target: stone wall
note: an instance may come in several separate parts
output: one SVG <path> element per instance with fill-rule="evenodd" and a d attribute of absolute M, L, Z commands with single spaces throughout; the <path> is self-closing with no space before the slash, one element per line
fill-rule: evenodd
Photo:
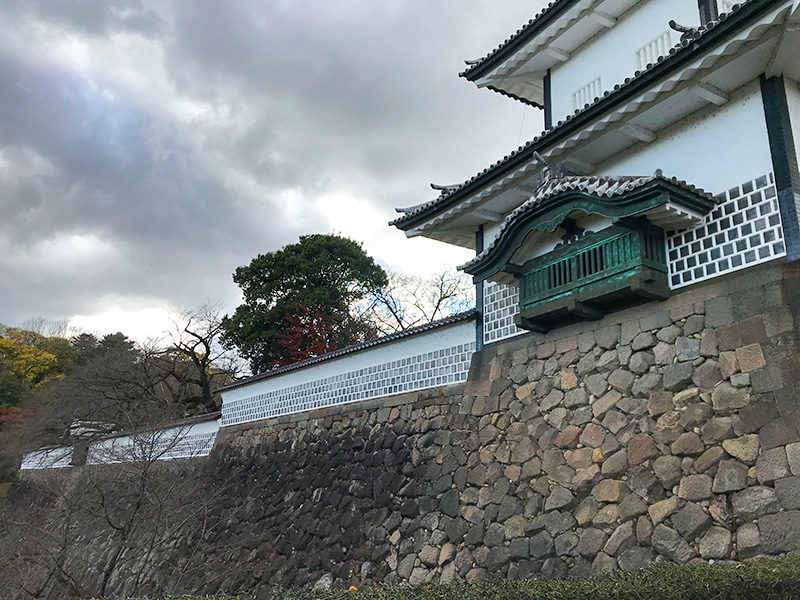
<path fill-rule="evenodd" d="M 180 481 L 195 486 L 191 497 L 208 499 L 181 524 L 181 538 L 159 546 L 159 557 L 141 565 L 141 594 L 226 591 L 266 596 L 271 586 L 344 586 L 383 582 L 432 582 L 502 577 L 585 575 L 609 569 L 634 569 L 656 561 L 731 560 L 800 550 L 800 447 L 798 387 L 800 368 L 800 266 L 774 263 L 694 287 L 667 300 L 617 312 L 600 321 L 561 328 L 547 335 L 529 334 L 492 345 L 475 355 L 467 384 L 362 402 L 221 429 L 210 458 L 191 461 Z M 113 535 L 103 540 L 94 535 L 77 537 L 68 564 L 79 581 L 94 581 L 97 566 L 113 549 Z M 34 486 L 20 485 L 8 500 L 22 507 L 35 504 Z M 127 593 L 127 570 L 114 576 L 110 595 Z M 153 529 L 144 527 L 130 547 L 151 543 Z M 34 518 L 57 523 L 44 507 Z M 63 471 L 93 475 L 95 466 Z M 94 529 L 87 520 L 77 530 Z"/>
<path fill-rule="evenodd" d="M 236 471 L 242 510 L 213 542 L 219 546 L 241 548 L 236 557 L 243 569 L 218 580 L 212 588 L 252 591 L 274 583 L 295 586 L 408 581 L 415 583 L 500 577 L 584 575 L 608 569 L 634 569 L 655 561 L 729 560 L 800 550 L 800 441 L 797 393 L 800 368 L 800 267 L 775 263 L 697 286 L 667 300 L 619 312 L 598 321 L 561 328 L 547 335 L 530 334 L 490 346 L 475 355 L 468 383 L 461 386 L 389 398 L 224 429 L 211 459 L 219 474 Z"/>

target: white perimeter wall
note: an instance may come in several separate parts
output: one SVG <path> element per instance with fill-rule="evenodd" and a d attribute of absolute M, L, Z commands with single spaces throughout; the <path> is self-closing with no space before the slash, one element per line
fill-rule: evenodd
<path fill-rule="evenodd" d="M 90 445 L 87 456 L 87 464 L 106 464 L 124 462 L 166 460 L 181 458 L 193 458 L 207 456 L 210 452 L 220 427 L 220 419 L 195 424 L 155 431 L 145 432 L 131 436 L 122 436 L 96 442 Z"/>
<path fill-rule="evenodd" d="M 195 424 L 142 433 L 132 436 L 120 436 L 92 443 L 87 454 L 87 464 L 106 464 L 147 460 L 168 460 L 180 458 L 191 458 L 207 456 L 211 450 L 220 427 L 220 419 Z M 73 447 L 61 447 L 39 450 L 28 453 L 23 457 L 20 469 L 25 470 L 62 468 L 72 466 Z"/>
<path fill-rule="evenodd" d="M 476 329 L 475 320 L 465 322 L 382 345 L 222 392 L 223 406 L 223 426 L 328 406 L 465 381 L 471 353 L 475 350 Z"/>
<path fill-rule="evenodd" d="M 20 468 L 22 470 L 29 470 L 55 468 L 62 468 L 71 466 L 73 450 L 71 447 L 59 447 L 55 448 L 45 449 L 26 453 L 23 457 Z"/>
<path fill-rule="evenodd" d="M 700 20 L 697 0 L 648 0 L 629 12 L 612 28 L 600 34 L 588 42 L 566 62 L 551 73 L 553 120 L 554 124 L 574 112 L 572 94 L 599 76 L 602 92 L 613 89 L 614 85 L 623 83 L 626 78 L 632 77 L 638 68 L 636 51 L 669 29 L 672 46 L 680 42 L 680 33 L 670 30 L 669 21 L 673 19 L 684 26 L 699 26 Z"/>
<path fill-rule="evenodd" d="M 658 140 L 649 144 L 639 143 L 627 153 L 602 164 L 597 171 L 609 175 L 648 175 L 661 168 L 666 176 L 677 177 L 714 194 L 722 193 L 732 187 L 765 175 L 773 170 L 759 82 L 754 81 L 733 94 L 729 103 L 719 107 L 713 106 L 698 114 L 696 118 L 660 132 Z"/>

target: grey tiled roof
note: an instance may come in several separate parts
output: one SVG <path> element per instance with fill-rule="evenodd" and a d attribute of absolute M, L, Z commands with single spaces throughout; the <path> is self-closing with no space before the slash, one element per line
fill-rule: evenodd
<path fill-rule="evenodd" d="M 434 322 L 425 324 L 389 335 L 338 350 L 332 352 L 258 374 L 224 385 L 214 391 L 218 393 L 274 377 L 282 374 L 355 353 L 431 331 L 474 319 L 477 314 L 476 309 L 472 309 Z"/>
<path fill-rule="evenodd" d="M 615 196 L 619 196 L 657 180 L 670 182 L 692 192 L 711 198 L 711 194 L 684 181 L 664 176 L 660 170 L 650 176 L 567 176 L 546 178 L 531 198 L 526 201 L 506 217 L 492 242 L 477 256 L 458 268 L 462 270 L 480 262 L 491 253 L 506 230 L 519 216 L 546 202 L 550 199 L 564 192 L 577 190 L 587 195 L 610 198 Z"/>
<path fill-rule="evenodd" d="M 468 63 L 468 68 L 459 74 L 462 77 L 469 78 L 474 72 L 482 67 L 492 58 L 513 44 L 526 41 L 535 34 L 543 23 L 545 18 L 551 15 L 556 9 L 562 5 L 573 4 L 576 0 L 553 0 L 538 13 L 535 17 L 530 20 L 497 47 L 482 58 Z"/>
<path fill-rule="evenodd" d="M 717 20 L 711 21 L 705 25 L 684 35 L 680 43 L 670 49 L 668 54 L 659 58 L 655 63 L 650 63 L 641 71 L 636 71 L 633 77 L 628 78 L 621 84 L 616 84 L 613 90 L 606 91 L 602 97 L 595 98 L 594 102 L 577 110 L 536 137 L 462 183 L 442 192 L 437 199 L 407 209 L 402 216 L 390 222 L 389 225 L 399 226 L 439 206 L 474 184 L 479 185 L 493 174 L 516 158 L 524 158 L 541 148 L 549 141 L 579 117 L 599 109 L 607 103 L 612 103 L 622 92 L 631 88 L 649 74 L 663 66 L 665 68 L 674 59 L 715 30 L 731 23 L 730 28 L 736 25 L 747 8 L 757 9 L 777 4 L 781 0 L 747 0 L 735 6 L 730 12 L 722 14 Z M 539 19 L 546 12 L 566 0 L 555 0 L 536 18 Z"/>

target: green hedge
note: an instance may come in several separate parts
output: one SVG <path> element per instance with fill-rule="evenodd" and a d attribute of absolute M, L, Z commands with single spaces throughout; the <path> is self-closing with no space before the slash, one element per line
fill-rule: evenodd
<path fill-rule="evenodd" d="M 326 591 L 300 591 L 280 590 L 273 593 L 273 600 L 724 600 L 779 600 L 800 599 L 800 556 L 782 559 L 758 560 L 736 565 L 712 565 L 702 564 L 682 566 L 656 565 L 632 574 L 616 572 L 597 577 L 552 581 L 533 579 L 520 581 L 492 580 L 469 586 L 462 584 L 449 584 L 413 587 L 396 585 L 365 588 L 352 592 L 342 589 Z M 234 597 L 217 597 L 204 600 L 230 600 Z M 201 600 L 201 597 L 186 597 L 174 600 Z M 238 600 L 248 600 L 249 596 L 243 595 Z"/>

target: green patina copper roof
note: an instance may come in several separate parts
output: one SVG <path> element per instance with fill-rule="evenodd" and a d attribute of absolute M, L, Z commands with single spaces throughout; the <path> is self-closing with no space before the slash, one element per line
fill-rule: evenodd
<path fill-rule="evenodd" d="M 650 176 L 623 176 L 619 177 L 595 176 L 551 175 L 551 167 L 547 167 L 541 183 L 532 197 L 506 217 L 495 239 L 476 257 L 459 268 L 473 275 L 476 281 L 485 279 L 504 269 L 529 232 L 535 230 L 553 232 L 573 211 L 580 211 L 613 219 L 640 216 L 649 211 L 670 204 L 676 207 L 696 214 L 705 215 L 716 205 L 713 197 L 706 192 L 675 178 L 667 178 L 659 171 Z"/>

